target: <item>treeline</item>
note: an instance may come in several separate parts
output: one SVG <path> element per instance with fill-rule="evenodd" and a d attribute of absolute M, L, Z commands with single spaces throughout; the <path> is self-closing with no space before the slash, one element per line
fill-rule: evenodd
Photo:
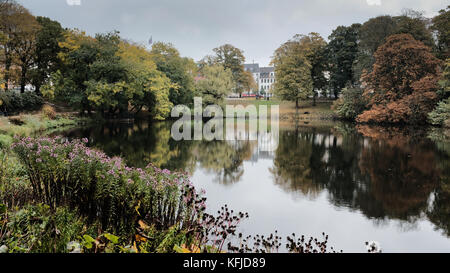
<path fill-rule="evenodd" d="M 319 94 L 338 99 L 333 107 L 342 118 L 368 123 L 408 123 L 417 124 L 429 122 L 440 126 L 446 122 L 450 126 L 449 58 L 448 47 L 450 36 L 450 6 L 431 19 L 426 18 L 419 12 L 407 10 L 400 16 L 385 15 L 370 19 L 365 23 L 337 27 L 328 38 L 328 44 L 317 32 L 306 35 L 296 35 L 277 49 L 274 54 L 272 62 L 278 79 L 275 84 L 275 93 L 283 99 L 294 101 L 316 98 Z"/>
<path fill-rule="evenodd" d="M 0 78 L 1 88 L 9 94 L 3 97 L 13 97 L 18 95 L 11 94 L 12 86 L 20 86 L 21 93 L 25 93 L 27 85 L 33 86 L 35 94 L 72 107 L 86 114 L 96 113 L 105 117 L 123 117 L 145 110 L 149 112 L 154 119 L 162 120 L 169 116 L 172 106 L 180 104 L 192 105 L 194 96 L 203 96 L 206 104 L 221 104 L 226 95 L 233 91 L 240 93 L 256 85 L 251 74 L 244 71 L 245 58 L 242 51 L 230 45 L 226 45 L 214 49 L 216 56 L 211 56 L 208 63 L 201 62 L 197 64 L 192 59 L 180 56 L 179 52 L 172 44 L 159 42 L 153 44 L 151 50 L 141 45 L 122 39 L 117 31 L 91 36 L 78 29 L 64 29 L 59 22 L 44 17 L 34 16 L 24 7 L 12 0 L 0 0 Z M 14 108 L 14 104 L 7 104 L 6 100 L 1 103 L 4 108 Z M 9 112 L 21 109 L 8 109 Z"/>
<path fill-rule="evenodd" d="M 62 102 L 84 113 L 95 112 L 104 116 L 115 116 L 138 112 L 145 108 L 156 119 L 163 119 L 169 115 L 172 104 L 189 102 L 194 88 L 194 76 L 196 65 L 193 60 L 181 57 L 178 51 L 171 44 L 156 43 L 150 52 L 143 46 L 122 39 L 117 32 L 96 35 L 92 37 L 80 30 L 63 28 L 60 23 L 44 17 L 35 17 L 26 9 L 15 1 L 4 0 L 0 2 L 0 29 L 1 41 L 0 46 L 3 90 L 8 91 L 11 84 L 20 86 L 21 94 L 25 91 L 26 85 L 31 84 L 35 89 L 35 93 L 58 102 Z"/>

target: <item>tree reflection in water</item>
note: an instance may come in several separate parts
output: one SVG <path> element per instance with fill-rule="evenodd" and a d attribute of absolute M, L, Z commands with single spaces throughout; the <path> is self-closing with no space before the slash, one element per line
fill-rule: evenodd
<path fill-rule="evenodd" d="M 427 212 L 428 219 L 435 224 L 437 228 L 443 230 L 446 235 L 450 237 L 450 129 L 448 129 L 443 132 L 439 131 L 430 133 L 430 137 L 436 142 L 437 150 L 438 164 L 441 170 L 441 180 L 437 188 L 435 189 L 434 200 Z"/>
<path fill-rule="evenodd" d="M 196 159 L 202 168 L 216 175 L 216 181 L 222 184 L 228 185 L 239 182 L 244 172 L 243 164 L 244 160 L 250 160 L 253 150 L 252 148 L 257 144 L 251 141 L 214 141 L 212 142 L 201 142 L 196 146 L 195 151 Z"/>
<path fill-rule="evenodd" d="M 138 122 L 134 124 L 112 123 L 106 123 L 102 125 L 68 131 L 66 135 L 72 138 L 78 138 L 85 137 L 89 139 L 89 145 L 101 149 L 110 156 L 120 156 L 126 161 L 127 165 L 142 168 L 152 163 L 158 167 L 174 170 L 193 171 L 192 154 L 191 153 L 193 142 L 179 142 L 172 140 L 170 131 L 171 124 L 164 122 Z"/>
<path fill-rule="evenodd" d="M 280 132 L 280 144 L 275 156 L 272 171 L 276 184 L 286 191 L 314 198 L 321 192 L 326 191 L 329 201 L 339 207 L 343 206 L 360 211 L 369 218 L 381 223 L 388 219 L 395 219 L 405 221 L 404 227 L 413 227 L 416 220 L 427 215 L 436 225 L 448 234 L 450 222 L 449 165 L 449 151 L 438 150 L 436 143 L 425 137 L 424 133 L 402 129 L 362 126 L 356 127 L 346 124 L 341 124 L 330 130 L 318 132 L 318 128 L 299 128 Z M 429 207 L 429 202 L 434 195 L 434 201 Z"/>
<path fill-rule="evenodd" d="M 151 162 L 159 167 L 174 170 L 185 170 L 192 173 L 198 168 L 215 175 L 214 182 L 230 186 L 243 179 L 245 161 L 257 161 L 260 156 L 274 161 L 270 170 L 275 184 L 288 193 L 314 199 L 322 193 L 326 193 L 329 202 L 338 207 L 344 207 L 362 212 L 365 216 L 380 224 L 389 219 L 401 220 L 405 227 L 414 227 L 415 221 L 425 216 L 446 234 L 450 236 L 450 142 L 440 139 L 429 139 L 423 130 L 361 126 L 356 127 L 350 124 L 338 124 L 333 127 L 297 127 L 280 130 L 279 145 L 274 153 L 264 153 L 259 150 L 258 141 L 174 141 L 170 136 L 171 123 L 167 122 L 153 123 L 142 122 L 133 125 L 111 124 L 71 131 L 66 134 L 71 137 L 89 137 L 91 145 L 103 150 L 110 156 L 121 155 L 130 166 L 143 167 Z"/>

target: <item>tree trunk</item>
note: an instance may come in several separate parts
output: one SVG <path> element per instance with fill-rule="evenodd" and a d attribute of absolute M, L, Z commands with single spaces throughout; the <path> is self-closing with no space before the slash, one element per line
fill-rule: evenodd
<path fill-rule="evenodd" d="M 299 107 L 299 99 L 296 99 L 296 109 L 300 108 Z"/>
<path fill-rule="evenodd" d="M 4 74 L 5 82 L 5 91 L 8 91 L 9 89 L 10 72 L 11 62 L 12 62 L 9 56 L 6 56 L 5 65 L 5 76 Z"/>
<path fill-rule="evenodd" d="M 41 87 L 39 84 L 35 86 L 35 91 L 36 95 L 41 96 L 42 96 L 40 89 Z"/>
<path fill-rule="evenodd" d="M 143 107 L 142 104 L 138 109 L 135 114 L 136 114 L 136 115 L 140 113 Z"/>
<path fill-rule="evenodd" d="M 20 81 L 21 91 L 19 92 L 23 93 L 25 92 L 26 78 L 26 69 L 23 69 L 22 67 L 21 77 Z"/>
<path fill-rule="evenodd" d="M 316 104 L 316 100 L 317 94 L 318 93 L 314 92 L 313 99 L 313 105 L 315 108 Z"/>

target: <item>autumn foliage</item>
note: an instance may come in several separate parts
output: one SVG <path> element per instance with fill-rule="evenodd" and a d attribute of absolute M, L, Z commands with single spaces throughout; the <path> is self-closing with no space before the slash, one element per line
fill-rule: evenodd
<path fill-rule="evenodd" d="M 409 34 L 399 34 L 388 37 L 386 43 L 379 47 L 374 56 L 376 61 L 374 65 L 371 73 L 364 76 L 366 87 L 364 94 L 368 101 L 368 110 L 358 116 L 357 121 L 365 123 L 403 123 L 414 124 L 425 123 L 427 119 L 427 114 L 432 111 L 438 98 L 435 91 L 439 88 L 438 83 L 440 75 L 440 60 L 433 55 L 430 48 L 426 46 L 421 42 L 416 40 Z"/>

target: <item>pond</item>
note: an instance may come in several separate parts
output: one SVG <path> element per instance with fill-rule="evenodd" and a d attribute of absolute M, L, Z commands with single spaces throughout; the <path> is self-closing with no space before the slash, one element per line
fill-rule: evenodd
<path fill-rule="evenodd" d="M 139 122 L 132 125 L 114 123 L 64 132 L 68 137 L 89 138 L 91 146 L 99 148 L 111 156 L 122 156 L 130 166 L 143 167 L 151 162 L 158 166 L 172 170 L 184 170 L 190 173 L 192 182 L 198 187 L 206 190 L 207 204 L 209 212 L 216 212 L 224 203 L 236 211 L 249 212 L 250 218 L 241 223 L 241 230 L 245 235 L 256 234 L 268 235 L 276 230 L 283 235 L 296 234 L 321 238 L 322 231 L 329 235 L 329 245 L 345 252 L 366 252 L 364 242 L 373 240 L 379 242 L 384 252 L 450 252 L 450 143 L 430 139 L 424 130 L 359 126 L 343 123 L 323 125 L 295 125 L 280 127 L 278 146 L 272 151 L 266 149 L 267 141 L 261 137 L 251 141 L 174 141 L 170 135 L 171 123 L 167 122 L 153 123 Z"/>

